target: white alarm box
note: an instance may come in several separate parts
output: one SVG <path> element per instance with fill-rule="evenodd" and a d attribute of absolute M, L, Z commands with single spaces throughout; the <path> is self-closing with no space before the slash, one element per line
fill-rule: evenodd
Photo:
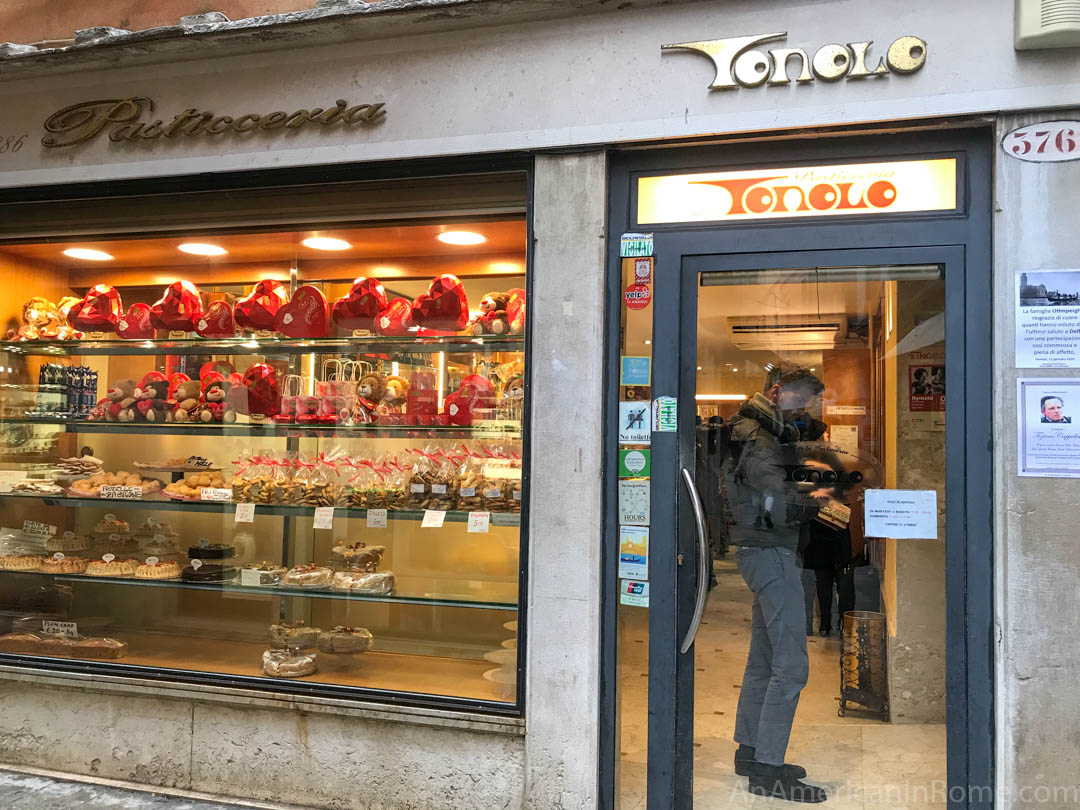
<path fill-rule="evenodd" d="M 1080 0 L 1015 0 L 1015 25 L 1014 46 L 1017 50 L 1038 49 L 1080 46 Z"/>

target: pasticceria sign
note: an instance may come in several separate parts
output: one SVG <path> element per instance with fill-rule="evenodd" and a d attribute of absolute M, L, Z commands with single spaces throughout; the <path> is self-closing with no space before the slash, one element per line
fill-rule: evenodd
<path fill-rule="evenodd" d="M 738 87 L 756 87 L 766 83 L 773 85 L 789 85 L 788 63 L 797 59 L 798 73 L 794 81 L 799 84 L 810 83 L 816 78 L 827 82 L 883 76 L 893 73 L 910 74 L 922 69 L 927 55 L 927 43 L 915 36 L 900 36 L 888 48 L 884 57 L 879 57 L 875 66 L 870 68 L 871 58 L 868 54 L 872 41 L 842 44 L 832 43 L 820 46 L 811 57 L 802 48 L 775 48 L 767 51 L 756 49 L 759 45 L 787 38 L 787 32 L 661 45 L 661 51 L 686 50 L 700 53 L 712 59 L 716 73 L 709 90 L 734 89 Z"/>
<path fill-rule="evenodd" d="M 148 141 L 196 136 L 212 136 L 263 131 L 295 130 L 306 127 L 348 127 L 374 124 L 384 119 L 386 114 L 385 103 L 367 103 L 350 106 L 347 101 L 340 99 L 330 108 L 299 109 L 293 112 L 275 111 L 264 114 L 247 113 L 235 117 L 192 108 L 179 112 L 167 123 L 163 120 L 147 120 L 154 111 L 154 101 L 147 97 L 131 97 L 122 99 L 106 99 L 83 102 L 66 107 L 50 115 L 43 124 L 48 134 L 42 138 L 42 145 L 48 148 L 68 147 L 89 141 L 105 133 L 112 142 Z"/>

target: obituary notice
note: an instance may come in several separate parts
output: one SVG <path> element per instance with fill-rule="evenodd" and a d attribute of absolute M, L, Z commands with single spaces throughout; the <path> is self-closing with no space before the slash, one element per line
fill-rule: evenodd
<path fill-rule="evenodd" d="M 1018 423 L 1018 475 L 1031 477 L 1080 478 L 1080 379 L 1053 378 L 1049 379 L 1018 379 L 1017 419 Z"/>

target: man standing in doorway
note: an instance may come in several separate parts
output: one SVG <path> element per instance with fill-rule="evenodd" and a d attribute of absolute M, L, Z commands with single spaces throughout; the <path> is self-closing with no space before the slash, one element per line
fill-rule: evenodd
<path fill-rule="evenodd" d="M 826 427 L 808 414 L 809 407 L 825 388 L 819 379 L 801 367 L 784 367 L 762 393 L 756 393 L 730 421 L 731 459 L 725 470 L 725 481 L 733 519 L 731 538 L 739 571 L 754 596 L 750 647 L 736 714 L 735 740 L 740 744 L 735 756 L 735 773 L 748 776 L 751 793 L 802 802 L 819 803 L 828 798 L 824 789 L 800 781 L 807 773 L 801 766 L 785 764 L 785 754 L 798 701 L 809 674 L 805 627 L 806 617 L 802 583 L 796 556 L 801 526 L 812 518 L 817 509 L 805 505 L 789 482 L 786 468 L 791 451 L 783 446 L 799 441 L 820 439 Z"/>

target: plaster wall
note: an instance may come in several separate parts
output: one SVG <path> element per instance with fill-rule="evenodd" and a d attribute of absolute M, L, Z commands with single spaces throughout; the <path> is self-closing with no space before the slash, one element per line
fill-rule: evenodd
<path fill-rule="evenodd" d="M 1017 472 L 1016 377 L 1080 377 L 1078 370 L 1016 370 L 1014 349 L 1015 275 L 1023 271 L 1080 268 L 1080 231 L 1075 226 L 1075 212 L 1080 204 L 1080 162 L 1033 164 L 1010 158 L 998 150 L 996 171 L 994 315 L 995 396 L 994 427 L 996 529 L 995 533 L 997 676 L 997 744 L 998 808 L 1073 807 L 1080 801 L 1080 703 L 1074 698 L 1080 663 L 1080 601 L 1076 598 L 1080 569 L 1076 527 L 1080 521 L 1080 479 L 1019 478 Z M 1038 121 L 1080 118 L 1080 109 L 999 118 L 999 137 L 1017 127 Z"/>

